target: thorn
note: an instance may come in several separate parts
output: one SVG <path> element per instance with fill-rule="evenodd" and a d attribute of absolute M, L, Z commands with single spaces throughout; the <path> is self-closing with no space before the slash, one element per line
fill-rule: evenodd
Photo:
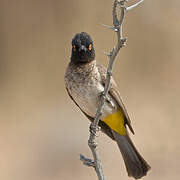
<path fill-rule="evenodd" d="M 126 10 L 127 12 L 131 10 L 136 7 L 144 1 L 145 0 L 140 0 L 140 1 L 133 5 L 126 8 Z"/>
<path fill-rule="evenodd" d="M 110 29 L 116 32 L 120 30 L 119 29 L 108 25 L 102 24 L 100 24 L 106 28 Z"/>
<path fill-rule="evenodd" d="M 95 167 L 94 162 L 94 161 L 88 158 L 87 158 L 81 154 L 80 155 L 80 159 L 83 163 L 85 165 L 91 167 Z"/>
<path fill-rule="evenodd" d="M 102 24 L 101 25 L 109 29 L 114 30 L 114 27 L 108 25 Z"/>

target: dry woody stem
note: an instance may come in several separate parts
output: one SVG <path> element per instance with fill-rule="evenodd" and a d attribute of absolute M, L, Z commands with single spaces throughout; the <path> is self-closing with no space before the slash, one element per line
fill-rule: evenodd
<path fill-rule="evenodd" d="M 109 62 L 107 70 L 105 87 L 100 97 L 100 99 L 97 111 L 93 122 L 91 123 L 90 128 L 90 134 L 88 142 L 88 144 L 92 152 L 93 156 L 93 160 L 87 158 L 82 155 L 80 155 L 80 159 L 82 160 L 85 165 L 89 166 L 94 167 L 97 174 L 99 180 L 105 180 L 105 176 L 104 175 L 103 170 L 98 151 L 97 137 L 97 133 L 99 130 L 98 124 L 102 114 L 103 105 L 104 105 L 106 98 L 106 97 L 111 86 L 110 80 L 112 75 L 113 65 L 116 57 L 121 48 L 125 46 L 126 40 L 126 38 L 123 38 L 122 31 L 122 27 L 126 12 L 127 12 L 138 6 L 144 0 L 142 0 L 135 4 L 129 7 L 126 6 L 128 0 L 114 0 L 113 5 L 112 13 L 113 17 L 113 24 L 112 28 L 111 26 L 103 25 L 106 27 L 113 30 L 117 35 L 117 43 L 113 49 L 107 55 L 109 58 Z M 120 9 L 120 16 L 118 19 L 117 11 L 119 5 Z"/>

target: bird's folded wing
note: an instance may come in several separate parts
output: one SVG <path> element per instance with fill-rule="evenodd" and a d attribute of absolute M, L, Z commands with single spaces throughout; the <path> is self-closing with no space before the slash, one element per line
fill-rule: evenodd
<path fill-rule="evenodd" d="M 110 127 L 104 123 L 104 122 L 100 120 L 98 126 L 100 126 L 102 131 L 112 139 L 115 140 Z M 94 118 L 95 117 L 92 117 L 84 112 L 81 108 L 76 102 L 70 94 L 67 88 L 65 89 L 67 90 L 69 97 L 70 95 L 70 97 L 79 108 L 86 117 L 92 122 L 93 122 Z"/>
<path fill-rule="evenodd" d="M 121 97 L 117 86 L 113 78 L 111 78 L 111 86 L 109 92 L 109 93 L 117 103 L 121 109 L 125 117 L 125 122 L 128 126 L 132 133 L 134 134 L 134 131 L 131 125 L 131 122 L 127 111 L 124 105 Z M 105 86 L 106 76 L 107 71 L 105 67 L 100 64 L 97 64 L 98 69 L 100 74 L 103 86 Z"/>

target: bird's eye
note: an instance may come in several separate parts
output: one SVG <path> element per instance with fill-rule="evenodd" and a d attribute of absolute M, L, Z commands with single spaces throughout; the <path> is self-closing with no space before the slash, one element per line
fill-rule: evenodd
<path fill-rule="evenodd" d="M 90 52 L 92 49 L 92 44 L 91 45 L 90 43 L 88 48 Z"/>
<path fill-rule="evenodd" d="M 76 50 L 76 46 L 74 45 L 72 46 L 74 53 Z"/>

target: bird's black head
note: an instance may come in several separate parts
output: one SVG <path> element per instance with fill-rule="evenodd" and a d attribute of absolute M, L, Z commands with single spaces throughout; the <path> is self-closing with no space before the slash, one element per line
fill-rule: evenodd
<path fill-rule="evenodd" d="M 71 61 L 75 63 L 87 63 L 93 61 L 95 58 L 95 51 L 93 46 L 93 42 L 91 38 L 87 33 L 83 32 L 76 34 L 72 40 L 72 50 Z"/>

